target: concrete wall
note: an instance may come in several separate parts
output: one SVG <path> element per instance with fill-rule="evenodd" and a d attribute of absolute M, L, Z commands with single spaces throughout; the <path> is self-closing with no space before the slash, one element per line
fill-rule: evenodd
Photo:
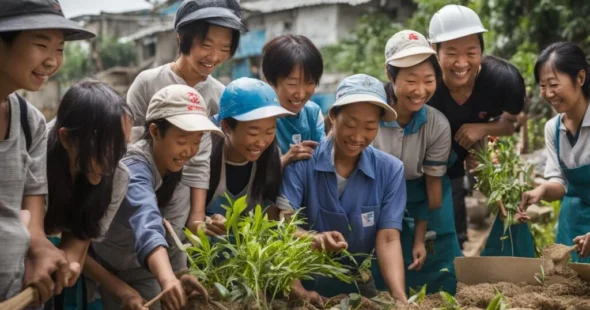
<path fill-rule="evenodd" d="M 59 103 L 61 100 L 61 96 L 59 83 L 56 81 L 48 81 L 43 85 L 39 91 L 35 92 L 20 91 L 21 95 L 43 113 L 47 121 L 51 120 L 55 117 Z"/>
<path fill-rule="evenodd" d="M 319 47 L 336 43 L 338 38 L 338 33 L 337 29 L 338 25 L 338 5 L 321 5 L 323 6 L 306 7 L 300 8 L 296 10 L 296 17 L 294 27 L 293 26 L 294 33 L 303 35 L 309 38 Z"/>
<path fill-rule="evenodd" d="M 153 66 L 156 67 L 170 62 L 176 59 L 178 54 L 178 42 L 176 33 L 173 31 L 169 31 L 165 32 L 162 32 L 157 35 L 155 62 Z"/>
<path fill-rule="evenodd" d="M 156 18 L 148 16 L 144 17 L 118 16 L 101 15 L 92 17 L 92 20 L 84 27 L 87 29 L 95 33 L 100 36 L 105 36 L 116 37 L 118 38 L 130 35 L 142 29 L 151 25 Z"/>

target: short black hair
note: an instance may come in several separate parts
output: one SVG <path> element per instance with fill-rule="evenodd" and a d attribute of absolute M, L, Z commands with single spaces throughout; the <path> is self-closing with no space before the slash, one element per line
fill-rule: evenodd
<path fill-rule="evenodd" d="M 484 50 L 484 45 L 485 47 L 483 33 L 478 33 L 477 36 L 479 40 L 480 44 L 480 46 L 482 54 L 483 54 Z M 440 42 L 435 44 L 437 54 L 440 50 L 440 48 L 443 42 Z"/>
<path fill-rule="evenodd" d="M 4 41 L 5 42 L 9 45 L 12 43 L 21 32 L 22 31 L 12 31 L 10 32 L 0 32 L 0 40 Z"/>
<path fill-rule="evenodd" d="M 313 43 L 306 36 L 288 34 L 276 37 L 263 46 L 262 67 L 263 75 L 268 83 L 274 86 L 278 84 L 278 79 L 287 77 L 297 65 L 301 66 L 305 80 L 314 82 L 317 86 L 323 73 L 323 59 L 321 53 Z"/>
<path fill-rule="evenodd" d="M 178 29 L 177 33 L 178 33 L 180 37 L 179 48 L 181 54 L 185 55 L 189 55 L 195 41 L 202 42 L 206 40 L 209 29 L 212 24 L 209 23 L 205 20 L 199 20 L 194 22 L 184 25 Z M 232 38 L 230 50 L 230 57 L 233 57 L 237 50 L 240 38 L 240 34 L 239 30 L 232 29 Z"/>
<path fill-rule="evenodd" d="M 586 74 L 586 78 L 582 88 L 582 92 L 586 99 L 590 98 L 590 68 L 584 52 L 578 45 L 568 42 L 559 42 L 552 44 L 543 50 L 537 60 L 534 67 L 534 76 L 537 83 L 540 84 L 540 71 L 545 64 L 549 62 L 556 71 L 569 75 L 573 84 L 576 85 L 576 79 L 580 71 L 584 70 Z"/>
<path fill-rule="evenodd" d="M 483 58 L 481 65 L 482 69 L 478 78 L 486 81 L 486 86 L 489 94 L 505 107 L 504 111 L 519 113 L 524 106 L 524 102 L 526 95 L 526 89 L 523 77 L 517 67 L 506 60 L 494 56 L 488 55 Z"/>
<path fill-rule="evenodd" d="M 390 83 L 384 84 L 386 95 L 387 93 L 388 102 L 390 105 L 397 100 L 393 91 L 392 87 L 392 83 L 394 83 L 401 69 L 403 68 L 392 66 L 388 64 L 387 67 L 387 71 L 391 79 Z M 435 55 L 432 55 L 417 65 L 427 62 L 429 62 L 432 64 L 435 74 L 435 78 L 438 85 L 442 80 L 442 70 L 438 61 Z"/>

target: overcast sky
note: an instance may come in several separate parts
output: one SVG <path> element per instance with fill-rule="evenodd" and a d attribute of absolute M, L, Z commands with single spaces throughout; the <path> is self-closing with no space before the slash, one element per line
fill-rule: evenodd
<path fill-rule="evenodd" d="M 97 14 L 102 11 L 107 12 L 122 12 L 147 8 L 151 8 L 150 4 L 144 0 L 59 0 L 62 7 L 63 11 L 68 18 L 86 14 Z"/>

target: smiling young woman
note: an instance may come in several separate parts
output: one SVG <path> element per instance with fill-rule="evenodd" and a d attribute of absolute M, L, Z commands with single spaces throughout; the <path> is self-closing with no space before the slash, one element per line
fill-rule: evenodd
<path fill-rule="evenodd" d="M 44 116 L 37 109 L 15 93 L 17 90 L 38 91 L 47 79 L 58 71 L 63 62 L 63 47 L 66 41 L 92 38 L 95 35 L 85 30 L 73 22 L 66 19 L 57 1 L 7 0 L 2 2 L 2 12 L 0 16 L 0 172 L 0 207 L 3 211 L 0 217 L 0 244 L 5 245 L 0 256 L 0 301 L 10 298 L 19 292 L 23 287 L 32 286 L 38 290 L 39 298 L 34 304 L 39 305 L 47 300 L 54 294 L 59 294 L 70 274 L 70 269 L 65 255 L 52 245 L 45 235 L 43 222 L 47 189 L 46 165 L 47 133 Z M 28 227 L 24 226 L 19 217 L 19 213 L 24 210 L 30 213 L 30 220 Z"/>

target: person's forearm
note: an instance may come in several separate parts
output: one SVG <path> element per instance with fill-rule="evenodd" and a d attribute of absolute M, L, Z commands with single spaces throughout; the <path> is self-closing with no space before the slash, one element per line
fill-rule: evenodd
<path fill-rule="evenodd" d="M 427 229 L 427 221 L 423 220 L 415 220 L 414 224 L 414 244 L 423 243 L 425 242 L 425 238 Z"/>
<path fill-rule="evenodd" d="M 539 186 L 544 187 L 545 191 L 544 195 L 543 195 L 542 199 L 549 202 L 559 200 L 565 196 L 566 192 L 565 188 L 560 184 L 556 182 L 547 182 Z"/>
<path fill-rule="evenodd" d="M 191 210 L 188 217 L 187 221 L 187 225 L 196 221 L 201 221 L 201 222 L 205 221 L 206 214 L 205 210 L 206 206 L 205 207 L 207 192 L 207 190 L 198 188 L 190 188 L 190 192 Z"/>
<path fill-rule="evenodd" d="M 429 210 L 436 210 L 442 206 L 442 178 L 433 176 L 425 175 L 426 188 L 427 192 L 427 196 L 429 204 Z"/>
<path fill-rule="evenodd" d="M 172 269 L 169 258 L 167 253 L 167 249 L 161 246 L 159 246 L 151 252 L 146 259 L 148 268 L 158 281 L 163 288 L 163 283 L 164 283 L 177 279 Z"/>
<path fill-rule="evenodd" d="M 76 262 L 83 266 L 86 258 L 88 249 L 90 244 L 90 240 L 82 240 L 77 238 L 72 234 L 66 232 L 62 234 L 62 240 L 60 245 L 60 249 L 64 250 L 68 262 Z"/>
<path fill-rule="evenodd" d="M 390 290 L 392 296 L 405 302 L 407 298 L 405 291 L 404 266 L 401 245 L 398 233 L 397 238 L 388 234 L 385 236 L 378 236 L 376 244 L 376 252 L 381 273 L 387 286 Z"/>
<path fill-rule="evenodd" d="M 40 237 L 42 238 L 46 238 L 44 228 L 45 206 L 45 195 L 34 195 L 30 196 L 23 196 L 22 209 L 24 210 L 28 210 L 31 216 L 30 221 L 28 226 L 28 230 L 32 238 Z"/>
<path fill-rule="evenodd" d="M 111 293 L 117 296 L 121 299 L 121 297 L 127 294 L 134 289 L 126 283 L 110 272 L 91 257 L 89 255 L 85 261 L 83 269 L 83 273 L 87 276 L 93 280 L 97 282 L 103 287 Z"/>

